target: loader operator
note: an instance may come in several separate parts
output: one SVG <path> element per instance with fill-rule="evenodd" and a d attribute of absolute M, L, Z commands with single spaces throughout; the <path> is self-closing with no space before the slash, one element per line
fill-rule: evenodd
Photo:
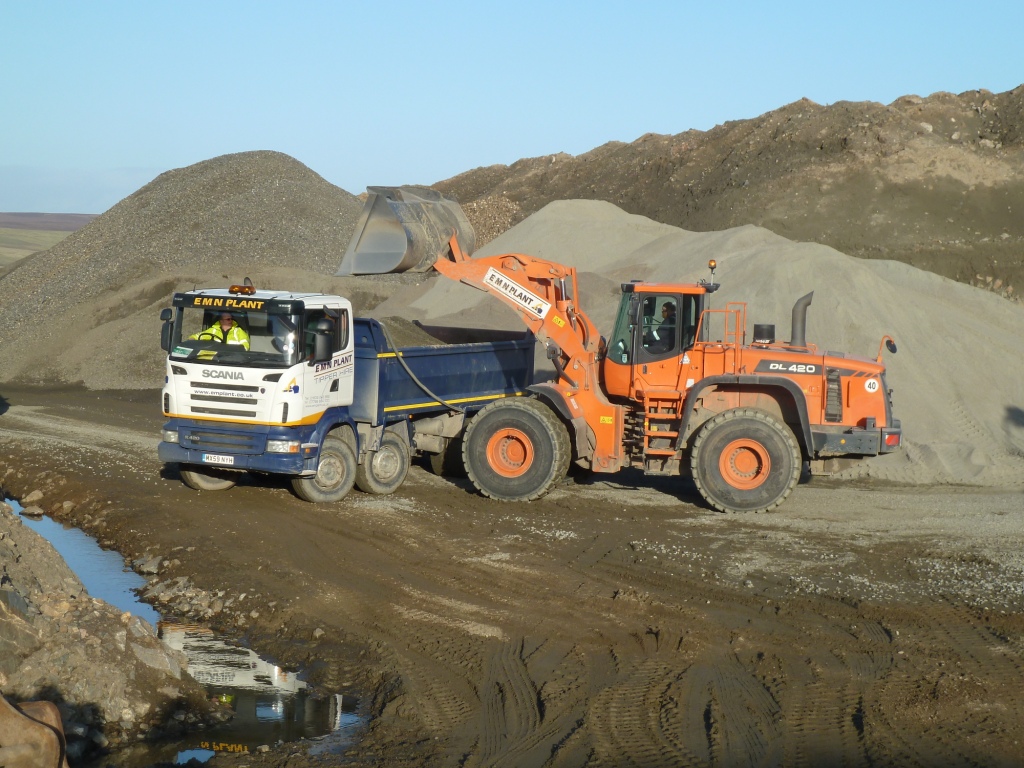
<path fill-rule="evenodd" d="M 217 322 L 210 327 L 188 338 L 198 340 L 212 340 L 229 344 L 240 345 L 247 351 L 250 347 L 249 334 L 236 322 L 232 314 L 228 312 L 222 312 Z"/>
<path fill-rule="evenodd" d="M 666 352 L 674 347 L 676 331 L 676 307 L 674 302 L 668 301 L 661 306 L 661 323 L 654 327 L 645 341 L 645 346 L 649 352 L 656 354 Z"/>

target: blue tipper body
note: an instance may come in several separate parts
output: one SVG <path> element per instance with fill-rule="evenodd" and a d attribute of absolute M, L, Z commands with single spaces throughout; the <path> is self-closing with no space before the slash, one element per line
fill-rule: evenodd
<path fill-rule="evenodd" d="M 423 386 L 451 405 L 473 411 L 500 397 L 522 394 L 533 379 L 535 338 L 521 334 L 518 340 L 401 348 L 402 359 Z M 376 426 L 407 418 L 449 410 L 445 406 L 429 396 L 408 374 L 387 342 L 380 324 L 374 319 L 355 318 L 355 391 L 349 413 L 354 420 Z"/>

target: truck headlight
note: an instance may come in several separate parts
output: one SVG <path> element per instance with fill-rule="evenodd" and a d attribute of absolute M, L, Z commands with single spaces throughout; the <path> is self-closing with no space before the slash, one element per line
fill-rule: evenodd
<path fill-rule="evenodd" d="M 269 453 L 298 453 L 300 450 L 300 441 L 294 440 L 272 440 L 267 440 L 266 451 Z"/>
<path fill-rule="evenodd" d="M 179 435 L 177 430 L 168 430 L 164 429 L 166 430 L 162 430 L 162 441 L 169 443 L 179 443 Z"/>

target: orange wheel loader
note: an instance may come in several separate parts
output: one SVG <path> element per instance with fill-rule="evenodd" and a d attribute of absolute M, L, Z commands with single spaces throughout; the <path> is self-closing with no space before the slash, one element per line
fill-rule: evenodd
<path fill-rule="evenodd" d="M 729 513 L 773 510 L 786 499 L 800 478 L 804 463 L 836 457 L 862 457 L 894 452 L 901 447 L 901 423 L 893 418 L 880 345 L 876 360 L 838 353 L 821 353 L 804 339 L 810 293 L 793 306 L 791 340 L 779 342 L 772 325 L 756 325 L 749 344 L 746 335 L 746 304 L 736 302 L 711 310 L 706 298 L 718 288 L 711 261 L 711 280 L 694 283 L 624 283 L 615 323 L 606 341 L 580 306 L 576 269 L 520 253 L 471 258 L 473 233 L 459 204 L 423 187 L 370 187 L 362 216 L 337 275 L 436 270 L 448 278 L 483 290 L 513 309 L 546 348 L 556 379 L 528 387 L 530 395 L 494 401 L 468 420 L 460 440 L 462 461 L 475 488 L 488 497 L 509 502 L 540 498 L 564 478 L 571 461 L 600 474 L 635 466 L 650 475 L 691 475 L 702 497 L 715 509 Z M 895 353 L 895 342 L 886 335 L 883 346 Z"/>

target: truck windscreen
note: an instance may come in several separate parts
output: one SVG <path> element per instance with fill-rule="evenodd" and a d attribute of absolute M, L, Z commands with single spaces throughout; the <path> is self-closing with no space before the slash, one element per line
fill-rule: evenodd
<path fill-rule="evenodd" d="M 213 364 L 273 368 L 290 367 L 298 358 L 300 315 L 272 314 L 259 310 L 231 311 L 204 308 L 183 307 L 178 309 L 170 358 L 175 360 Z"/>

